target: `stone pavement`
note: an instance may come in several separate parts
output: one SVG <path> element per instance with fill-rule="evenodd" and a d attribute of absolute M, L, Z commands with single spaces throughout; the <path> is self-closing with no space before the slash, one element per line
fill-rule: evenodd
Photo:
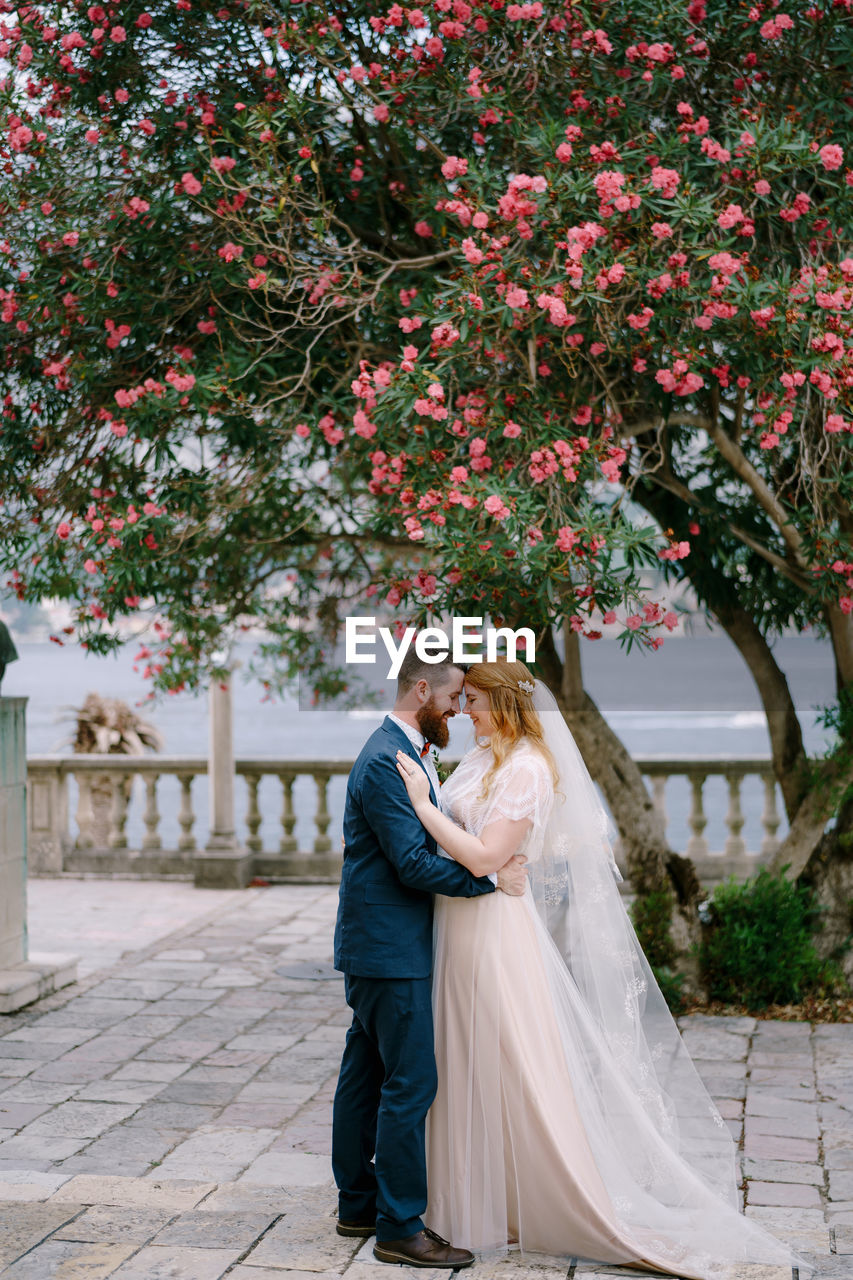
<path fill-rule="evenodd" d="M 209 898 L 203 915 L 178 912 L 179 927 L 163 937 L 163 918 L 150 911 L 147 946 L 141 926 L 127 936 L 138 949 L 16 1015 L 0 1018 L 0 1275 L 11 1280 L 219 1280 L 385 1280 L 402 1274 L 374 1262 L 369 1243 L 337 1238 L 329 1163 L 330 1103 L 348 1016 L 339 977 L 326 978 L 336 895 L 329 887 L 283 886 Z M 817 1280 L 853 1280 L 853 1027 L 757 1022 L 751 1018 L 685 1018 L 683 1031 L 696 1063 L 742 1146 L 747 1210 L 816 1265 Z M 639 1276 L 643 1273 L 544 1258 L 511 1258 L 474 1267 L 471 1280 L 551 1280 Z M 402 1269 L 403 1280 L 437 1280 L 448 1273 Z M 132 891 L 142 912 L 150 886 L 137 882 Z M 94 899 L 101 886 L 90 880 L 85 891 Z"/>

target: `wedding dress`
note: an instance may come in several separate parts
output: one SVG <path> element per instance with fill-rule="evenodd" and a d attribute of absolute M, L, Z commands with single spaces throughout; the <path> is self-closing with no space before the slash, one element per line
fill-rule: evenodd
<path fill-rule="evenodd" d="M 519 741 L 499 769 L 484 801 L 481 797 L 483 777 L 494 760 L 489 746 L 475 745 L 442 788 L 442 806 L 455 822 L 476 835 L 499 817 L 531 821 L 521 850 L 532 868 L 524 897 L 436 898 L 433 991 L 438 1092 L 428 1119 L 428 1226 L 456 1244 L 482 1254 L 506 1252 L 516 1241 L 522 1250 L 653 1269 L 696 1280 L 751 1277 L 790 1280 L 793 1257 L 787 1247 L 738 1212 L 735 1150 L 729 1131 L 701 1083 L 636 939 L 618 890 L 603 808 L 551 694 L 537 681 L 535 701 L 561 776 L 556 795 L 549 767 L 532 742 Z"/>

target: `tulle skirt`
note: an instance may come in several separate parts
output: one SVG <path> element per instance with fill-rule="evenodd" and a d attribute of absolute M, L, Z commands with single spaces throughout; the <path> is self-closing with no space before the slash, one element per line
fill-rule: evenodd
<path fill-rule="evenodd" d="M 638 1096 L 636 1083 L 623 1079 L 614 1046 L 606 1044 L 585 1006 L 567 965 L 537 913 L 529 893 L 521 899 L 498 893 L 470 899 L 436 898 L 433 997 L 439 1089 L 429 1116 L 427 1135 L 429 1196 L 426 1224 L 457 1245 L 485 1255 L 504 1253 L 516 1243 L 522 1250 L 646 1268 L 697 1280 L 755 1276 L 756 1280 L 790 1280 L 791 1251 L 737 1211 L 733 1184 L 727 1201 L 680 1158 L 671 1132 L 665 1140 Z"/>

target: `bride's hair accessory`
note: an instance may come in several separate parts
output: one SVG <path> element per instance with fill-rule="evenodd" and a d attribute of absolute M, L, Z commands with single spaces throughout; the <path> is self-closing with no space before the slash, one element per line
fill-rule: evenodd
<path fill-rule="evenodd" d="M 536 685 L 533 682 L 525 680 L 520 680 L 518 683 L 518 688 L 528 694 L 533 694 Z"/>

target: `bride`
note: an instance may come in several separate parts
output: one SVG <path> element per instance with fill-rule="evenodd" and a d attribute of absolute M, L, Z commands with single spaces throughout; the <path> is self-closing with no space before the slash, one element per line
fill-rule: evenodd
<path fill-rule="evenodd" d="M 508 1247 L 653 1269 L 694 1280 L 750 1275 L 744 1264 L 761 1264 L 761 1276 L 790 1277 L 791 1251 L 738 1211 L 735 1150 L 730 1134 L 693 1066 L 631 926 L 615 880 L 620 878 L 607 840 L 607 817 L 554 698 L 522 663 L 499 660 L 470 668 L 465 679 L 466 706 L 477 740 L 441 791 L 443 813 L 431 803 L 426 773 L 401 751 L 397 761 L 418 818 L 447 854 L 479 876 L 495 872 L 513 851 L 526 855 L 531 870 L 525 896 L 436 897 L 433 993 L 438 1090 L 428 1121 L 428 1227 L 479 1253 L 506 1252 Z"/>

